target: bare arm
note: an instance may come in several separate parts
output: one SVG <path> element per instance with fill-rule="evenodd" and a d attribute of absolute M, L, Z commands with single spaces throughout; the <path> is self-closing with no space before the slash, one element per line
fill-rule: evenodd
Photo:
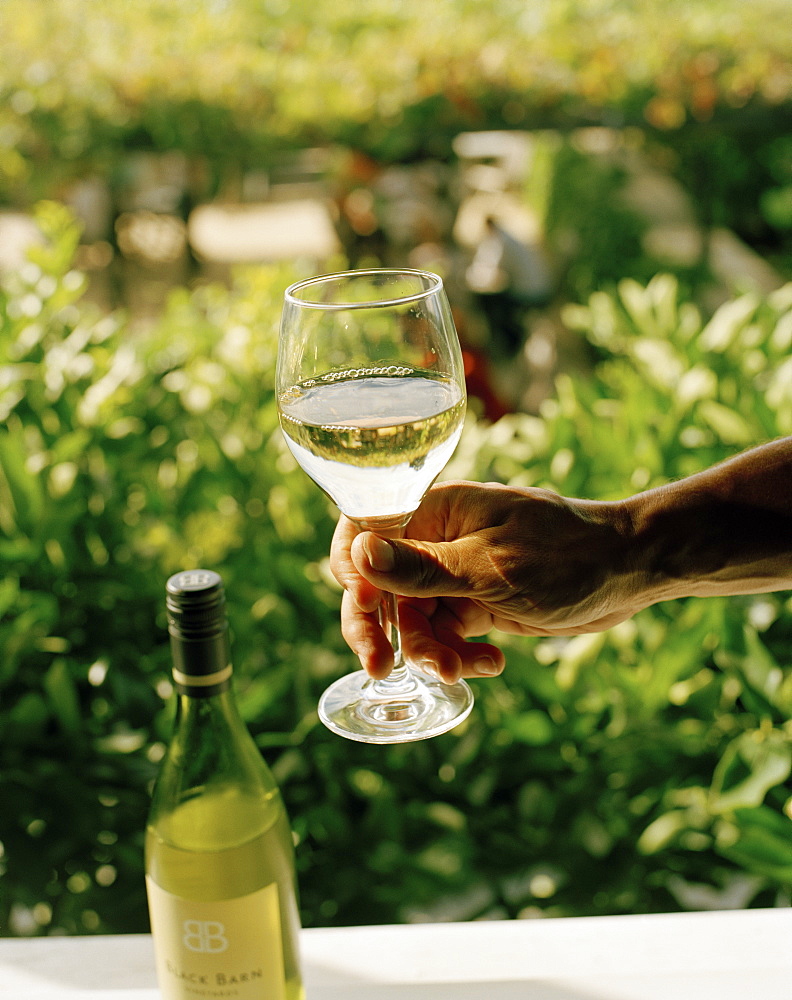
<path fill-rule="evenodd" d="M 503 653 L 494 645 L 464 641 L 493 629 L 525 635 L 569 635 L 606 629 L 657 601 L 680 597 L 751 593 L 792 588 L 792 437 L 760 446 L 697 475 L 614 503 L 563 498 L 544 490 L 511 488 L 496 484 L 446 483 L 432 489 L 411 521 L 406 539 L 389 543 L 341 518 L 332 546 L 331 565 L 345 591 L 341 624 L 347 641 L 373 676 L 384 676 L 390 669 L 390 648 L 378 624 L 376 612 L 382 589 L 400 594 L 403 645 L 409 658 L 432 664 L 444 679 L 495 674 L 503 668 Z"/>
<path fill-rule="evenodd" d="M 745 594 L 792 588 L 792 438 L 785 438 L 760 446 L 684 480 L 637 495 L 624 502 L 632 526 L 636 556 L 644 569 L 644 586 L 655 601 L 671 597 Z"/>

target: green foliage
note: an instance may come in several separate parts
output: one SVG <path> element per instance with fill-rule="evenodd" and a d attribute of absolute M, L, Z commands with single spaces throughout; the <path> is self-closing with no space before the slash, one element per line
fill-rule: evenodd
<path fill-rule="evenodd" d="M 136 0 L 2 0 L 0 7 L 0 197 L 21 203 L 52 195 L 67 179 L 99 174 L 121 184 L 129 150 L 179 151 L 194 162 L 194 196 L 207 197 L 235 179 L 238 169 L 270 168 L 284 150 L 337 143 L 361 149 L 383 161 L 449 155 L 452 137 L 463 129 L 557 127 L 591 124 L 630 124 L 651 128 L 675 147 L 674 135 L 687 125 L 681 169 L 705 195 L 710 188 L 733 194 L 725 176 L 735 163 L 751 187 L 772 139 L 785 131 L 792 96 L 787 0 L 762 0 L 749 6 L 740 0 L 587 0 L 555 0 L 527 6 L 522 0 L 437 0 L 429 6 L 419 0 L 390 0 L 362 5 L 355 0 Z M 726 117 L 728 132 L 739 118 L 743 150 L 727 149 L 710 156 L 722 136 L 702 133 L 701 126 Z M 765 208 L 767 223 L 784 222 L 783 193 L 790 180 L 764 178 L 774 192 Z M 760 115 L 778 110 L 770 129 Z"/>
<path fill-rule="evenodd" d="M 551 911 L 593 913 L 678 906 L 725 905 L 729 900 L 773 902 L 778 892 L 789 895 L 792 834 L 790 787 L 792 682 L 788 671 L 791 603 L 781 594 L 747 598 L 676 601 L 655 606 L 605 634 L 563 640 L 509 641 L 509 670 L 486 694 L 491 740 L 513 747 L 527 733 L 528 758 L 503 770 L 516 788 L 515 803 L 538 783 L 547 802 L 539 824 L 548 843 L 539 856 L 560 881 Z M 749 294 L 728 302 L 707 320 L 692 303 L 680 301 L 675 279 L 661 274 L 644 286 L 624 280 L 615 295 L 595 293 L 585 306 L 566 307 L 565 322 L 584 335 L 599 355 L 590 378 L 560 376 L 555 397 L 546 402 L 539 417 L 509 416 L 493 427 L 470 426 L 452 470 L 454 475 L 551 488 L 565 495 L 611 499 L 697 471 L 752 444 L 792 432 L 792 285 L 763 300 Z M 554 722 L 551 729 L 535 723 L 539 712 Z M 503 709 L 491 710 L 501 684 Z"/>
<path fill-rule="evenodd" d="M 656 272 L 656 264 L 643 249 L 642 238 L 648 228 L 647 222 L 625 204 L 623 196 L 626 183 L 626 172 L 623 167 L 604 158 L 595 158 L 566 141 L 559 143 L 545 140 L 544 145 L 557 147 L 549 153 L 553 161 L 549 171 L 548 194 L 543 216 L 548 246 L 562 258 L 568 256 L 570 261 L 562 280 L 562 300 L 580 301 L 595 289 L 612 286 L 624 276 L 647 280 Z"/>
<path fill-rule="evenodd" d="M 655 606 L 606 634 L 562 640 L 505 640 L 509 664 L 504 677 L 476 684 L 476 709 L 464 727 L 431 742 L 387 749 L 349 743 L 327 733 L 316 720 L 315 701 L 328 680 L 354 667 L 338 626 L 339 594 L 326 565 L 334 512 L 282 446 L 273 400 L 273 367 L 281 293 L 295 273 L 277 268 L 239 272 L 233 287 L 178 291 L 151 332 L 136 330 L 122 316 L 98 317 L 80 299 L 84 279 L 69 264 L 78 235 L 69 213 L 51 202 L 38 210 L 43 241 L 0 293 L 0 646 L 0 927 L 3 933 L 143 931 L 147 925 L 142 873 L 142 838 L 149 788 L 169 730 L 169 656 L 162 612 L 164 579 L 175 569 L 205 564 L 227 580 L 241 708 L 283 789 L 296 834 L 304 921 L 309 925 L 497 915 L 640 912 L 715 903 L 771 903 L 792 884 L 789 790 L 791 747 L 790 608 L 784 595 L 677 602 Z M 792 431 L 792 291 L 730 301 L 708 320 L 679 296 L 675 280 L 661 275 L 645 286 L 630 281 L 567 311 L 567 322 L 589 341 L 598 359 L 589 377 L 563 375 L 540 417 L 512 416 L 490 426 L 471 419 L 448 474 L 551 487 L 569 495 L 610 498 L 700 469 L 748 444 Z"/>
<path fill-rule="evenodd" d="M 162 586 L 167 575 L 181 567 L 208 564 L 222 570 L 235 601 L 233 623 L 246 666 L 239 671 L 242 703 L 268 731 L 292 734 L 297 720 L 312 713 L 316 698 L 296 676 L 314 666 L 306 637 L 318 645 L 339 604 L 317 559 L 326 552 L 331 524 L 324 502 L 286 463 L 276 429 L 272 379 L 280 293 L 287 278 L 278 270 L 242 276 L 232 295 L 218 289 L 176 294 L 161 327 L 149 337 L 134 333 L 120 317 L 97 318 L 77 304 L 84 280 L 68 266 L 78 233 L 63 207 L 47 203 L 38 212 L 45 239 L 1 297 L 0 556 L 3 560 L 0 695 L 5 726 L 0 784 L 4 880 L 13 890 L 0 895 L 0 923 L 7 929 L 11 904 L 36 906 L 46 923 L 73 931 L 138 928 L 144 923 L 138 853 L 149 782 L 168 727 L 162 711 L 170 665 L 162 631 Z M 326 671 L 335 671 L 337 655 L 331 642 L 316 656 Z M 251 688 L 245 678 L 260 675 L 263 681 Z"/>

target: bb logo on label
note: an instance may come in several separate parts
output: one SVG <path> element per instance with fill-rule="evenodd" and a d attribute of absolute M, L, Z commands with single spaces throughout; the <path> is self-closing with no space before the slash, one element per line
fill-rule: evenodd
<path fill-rule="evenodd" d="M 225 926 L 221 923 L 214 921 L 206 921 L 188 920 L 183 922 L 183 943 L 190 951 L 207 954 L 217 954 L 226 951 L 230 945 L 225 935 Z"/>

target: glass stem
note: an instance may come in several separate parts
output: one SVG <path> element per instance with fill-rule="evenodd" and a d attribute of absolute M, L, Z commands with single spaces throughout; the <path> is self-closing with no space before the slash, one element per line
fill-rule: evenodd
<path fill-rule="evenodd" d="M 397 595 L 383 591 L 383 599 L 379 609 L 379 621 L 393 649 L 394 661 L 393 669 L 386 679 L 372 682 L 371 688 L 378 696 L 391 697 L 400 695 L 409 696 L 417 687 L 411 671 L 403 656 L 400 638 Z M 360 526 L 366 530 L 372 530 L 381 537 L 389 539 L 402 538 L 410 517 L 395 524 L 376 521 L 360 522 Z"/>
<path fill-rule="evenodd" d="M 386 695 L 408 694 L 415 689 L 415 684 L 408 666 L 403 657 L 399 629 L 397 599 L 396 595 L 384 591 L 383 601 L 380 606 L 379 615 L 380 622 L 393 649 L 394 659 L 394 665 L 392 671 L 386 679 L 375 681 L 372 686 L 378 694 Z"/>

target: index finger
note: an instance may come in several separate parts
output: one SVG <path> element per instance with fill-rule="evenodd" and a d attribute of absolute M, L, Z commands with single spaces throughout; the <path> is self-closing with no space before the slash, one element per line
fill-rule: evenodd
<path fill-rule="evenodd" d="M 347 516 L 341 515 L 335 529 L 330 552 L 330 568 L 337 581 L 361 611 L 368 613 L 375 612 L 381 601 L 381 591 L 359 574 L 351 558 L 351 545 L 360 530 Z"/>

